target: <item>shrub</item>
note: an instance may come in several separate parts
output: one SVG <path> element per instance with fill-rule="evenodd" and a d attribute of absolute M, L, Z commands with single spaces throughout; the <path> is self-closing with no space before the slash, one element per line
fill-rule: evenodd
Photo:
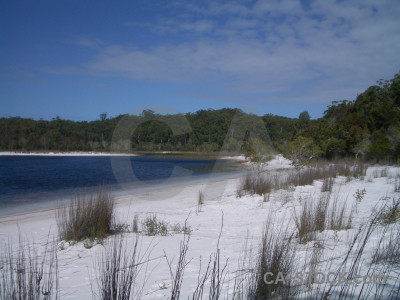
<path fill-rule="evenodd" d="M 111 233 L 114 220 L 114 203 L 113 199 L 107 191 L 103 189 L 100 189 L 96 195 L 92 195 L 87 199 L 83 198 L 79 198 L 75 201 L 72 201 L 69 206 L 65 206 L 58 210 L 57 215 L 57 221 L 59 236 L 61 240 L 72 241 L 80 241 L 88 238 L 92 239 L 99 238 L 104 238 L 107 234 Z"/>
<path fill-rule="evenodd" d="M 308 138 L 300 136 L 295 139 L 295 140 L 288 143 L 286 149 L 285 147 L 284 156 L 291 160 L 296 169 L 301 169 L 303 166 L 310 165 L 312 161 L 319 157 L 321 153 L 320 149 L 314 142 L 311 138 Z"/>
<path fill-rule="evenodd" d="M 142 228 L 142 232 L 146 235 L 151 236 L 160 235 L 164 236 L 168 234 L 168 223 L 164 221 L 158 220 L 156 215 L 155 214 L 147 216 L 141 223 Z"/>
<path fill-rule="evenodd" d="M 182 233 L 188 235 L 190 235 L 191 231 L 191 230 L 190 226 L 187 226 L 186 223 L 183 226 L 178 223 L 177 223 L 173 226 L 172 227 L 172 231 L 176 233 Z"/>
<path fill-rule="evenodd" d="M 356 193 L 353 195 L 354 197 L 357 201 L 357 202 L 361 202 L 363 199 L 366 193 L 366 190 L 365 189 L 359 190 L 361 189 L 357 189 Z"/>

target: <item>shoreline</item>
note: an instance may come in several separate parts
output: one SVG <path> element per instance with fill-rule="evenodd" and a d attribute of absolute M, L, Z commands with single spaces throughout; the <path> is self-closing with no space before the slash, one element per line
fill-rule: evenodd
<path fill-rule="evenodd" d="M 142 204 L 147 201 L 154 204 L 160 204 L 174 198 L 181 198 L 183 194 L 190 190 L 200 190 L 206 188 L 206 187 L 215 185 L 224 186 L 240 179 L 244 174 L 238 174 L 238 177 L 228 178 L 216 178 L 218 180 L 202 182 L 189 182 L 181 186 L 172 185 L 170 186 L 159 186 L 152 190 L 142 191 L 138 193 L 129 193 L 126 191 L 121 194 L 113 195 L 114 202 L 117 206 L 117 209 L 121 209 L 127 206 L 131 206 L 133 201 L 134 202 Z M 13 224 L 21 222 L 26 223 L 37 220 L 44 219 L 50 220 L 55 219 L 57 210 L 64 205 L 68 205 L 69 200 L 62 199 L 58 200 L 54 200 L 53 205 L 46 207 L 40 207 L 40 208 L 0 215 L 0 226 L 8 224 Z M 165 198 L 165 194 L 173 194 L 166 198 Z"/>
<path fill-rule="evenodd" d="M 66 152 L 60 151 L 0 151 L 0 156 L 145 156 L 147 155 L 163 157 L 177 157 L 199 159 L 209 159 L 209 158 L 225 160 L 225 159 L 240 160 L 245 160 L 245 156 L 242 154 L 221 153 L 219 152 L 213 153 L 193 152 L 171 151 L 156 151 L 152 152 L 150 151 L 142 152 L 144 151 L 139 151 L 135 153 L 121 153 L 111 152 L 81 151 L 68 151 Z"/>
<path fill-rule="evenodd" d="M 192 188 L 198 186 L 205 186 L 216 183 L 227 182 L 231 180 L 236 180 L 245 176 L 245 167 L 241 170 L 233 171 L 222 173 L 214 172 L 204 175 L 181 178 L 177 177 L 155 182 L 141 182 L 137 185 L 120 186 L 119 184 L 107 186 L 104 186 L 112 195 L 116 203 L 120 203 L 121 199 L 129 198 L 153 200 L 149 199 L 149 195 L 164 193 L 165 194 L 173 194 L 177 191 L 182 191 L 188 188 Z M 3 207 L 0 213 L 0 223 L 2 223 L 2 219 L 10 217 L 17 218 L 34 214 L 39 214 L 46 211 L 55 211 L 64 205 L 68 205 L 70 201 L 77 198 L 89 196 L 95 193 L 100 186 L 86 187 L 88 188 L 78 189 L 62 190 L 50 191 L 44 195 L 40 196 L 40 193 L 34 196 L 33 201 L 20 204 L 12 204 Z M 23 195 L 18 196 L 23 198 Z"/>
<path fill-rule="evenodd" d="M 4 151 L 0 151 L 0 156 L 138 156 L 137 154 L 129 153 L 125 153 L 93 152 L 59 152 L 55 151 L 43 152 L 22 152 Z"/>

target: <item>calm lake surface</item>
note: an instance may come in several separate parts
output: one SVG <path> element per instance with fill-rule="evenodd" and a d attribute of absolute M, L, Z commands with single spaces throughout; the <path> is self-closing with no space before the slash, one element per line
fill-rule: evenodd
<path fill-rule="evenodd" d="M 107 186 L 113 193 L 129 193 L 129 187 L 132 193 L 152 190 L 165 186 L 188 184 L 210 180 L 239 177 L 244 171 L 235 162 L 227 160 L 175 158 L 160 158 L 148 156 L 36 156 L 0 156 L 0 215 L 29 210 L 49 207 L 49 202 L 53 202 L 83 194 L 94 192 L 101 185 Z"/>

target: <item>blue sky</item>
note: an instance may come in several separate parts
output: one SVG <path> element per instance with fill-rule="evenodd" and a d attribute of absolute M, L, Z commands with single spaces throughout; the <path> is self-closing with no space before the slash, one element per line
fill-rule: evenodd
<path fill-rule="evenodd" d="M 56 117 L 75 120 L 95 120 L 103 111 L 112 116 L 126 113 L 148 104 L 162 104 L 184 113 L 201 109 L 229 107 L 250 107 L 260 114 L 270 113 L 296 118 L 303 110 L 308 110 L 312 118 L 318 118 L 333 100 L 353 99 L 380 78 L 389 79 L 400 70 L 400 4 L 399 0 L 321 1 L 258 0 L 230 1 L 164 1 L 135 0 L 131 1 L 1 1 L 0 10 L 0 117 L 16 116 L 49 119 Z"/>

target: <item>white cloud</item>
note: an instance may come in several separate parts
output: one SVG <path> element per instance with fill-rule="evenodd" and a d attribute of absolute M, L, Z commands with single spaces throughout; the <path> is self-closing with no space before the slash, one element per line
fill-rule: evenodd
<path fill-rule="evenodd" d="M 246 99 L 253 93 L 270 100 L 318 102 L 344 98 L 354 98 L 356 91 L 360 92 L 376 80 L 382 77 L 390 78 L 399 69 L 400 37 L 398 33 L 400 28 L 400 6 L 394 1 L 344 1 L 339 3 L 334 1 L 313 1 L 306 10 L 298 1 L 259 1 L 252 5 L 246 5 L 241 2 L 225 2 L 211 1 L 207 7 L 196 6 L 196 2 L 188 4 L 184 2 L 174 4 L 186 7 L 187 13 L 184 19 L 163 19 L 157 24 L 144 24 L 156 32 L 173 36 L 170 42 L 163 44 L 154 43 L 150 50 L 138 47 L 132 48 L 122 45 L 103 47 L 92 61 L 86 64 L 87 70 L 94 74 L 98 74 L 129 77 L 133 79 L 178 84 L 199 84 L 205 88 L 210 84 L 222 87 L 227 98 L 232 95 Z M 302 95 L 296 95 L 296 90 L 301 90 Z M 277 98 L 268 97 L 272 92 Z M 130 26 L 138 26 L 134 22 Z"/>

